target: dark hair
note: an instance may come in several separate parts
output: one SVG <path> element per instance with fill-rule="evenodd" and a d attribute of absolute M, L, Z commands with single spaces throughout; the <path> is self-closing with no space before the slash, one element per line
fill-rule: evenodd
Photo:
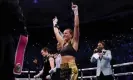
<path fill-rule="evenodd" d="M 46 47 L 42 48 L 43 51 L 45 51 L 49 52 L 49 49 Z"/>
<path fill-rule="evenodd" d="M 105 47 L 105 43 L 106 42 L 102 41 L 97 42 L 100 43 Z"/>

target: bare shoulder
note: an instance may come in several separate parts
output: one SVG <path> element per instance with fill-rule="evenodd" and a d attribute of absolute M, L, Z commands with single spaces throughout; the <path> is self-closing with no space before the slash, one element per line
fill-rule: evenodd
<path fill-rule="evenodd" d="M 52 61 L 55 59 L 53 57 L 49 57 L 49 60 Z"/>
<path fill-rule="evenodd" d="M 72 46 L 77 53 L 78 50 L 78 43 L 76 42 L 72 39 L 71 42 Z"/>

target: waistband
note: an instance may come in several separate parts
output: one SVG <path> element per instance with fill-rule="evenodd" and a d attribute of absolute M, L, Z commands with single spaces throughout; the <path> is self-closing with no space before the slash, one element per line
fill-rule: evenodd
<path fill-rule="evenodd" d="M 73 66 L 77 66 L 75 62 L 71 62 L 67 63 L 61 64 L 61 68 L 63 68 L 67 69 L 72 67 Z"/>

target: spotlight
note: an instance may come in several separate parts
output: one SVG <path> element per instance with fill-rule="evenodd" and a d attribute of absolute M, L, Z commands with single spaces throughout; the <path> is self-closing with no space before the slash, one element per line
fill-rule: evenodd
<path fill-rule="evenodd" d="M 33 0 L 34 3 L 38 3 L 38 0 Z"/>

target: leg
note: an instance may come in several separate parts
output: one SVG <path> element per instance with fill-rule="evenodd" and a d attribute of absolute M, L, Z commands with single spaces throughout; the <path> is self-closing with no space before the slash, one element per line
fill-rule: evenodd
<path fill-rule="evenodd" d="M 105 76 L 104 75 L 101 71 L 101 80 L 109 80 L 105 78 L 107 77 Z"/>
<path fill-rule="evenodd" d="M 71 79 L 69 80 L 77 80 L 78 76 L 78 72 L 77 68 L 72 68 L 72 70 Z"/>
<path fill-rule="evenodd" d="M 105 80 L 104 77 L 103 73 L 101 71 L 100 76 L 97 77 L 97 80 Z"/>
<path fill-rule="evenodd" d="M 77 80 L 78 76 L 78 72 L 77 74 L 72 73 L 71 75 L 71 79 L 69 80 Z"/>
<path fill-rule="evenodd" d="M 100 80 L 100 76 L 97 76 L 97 80 Z"/>
<path fill-rule="evenodd" d="M 71 70 L 69 67 L 69 64 L 67 63 L 63 63 L 65 64 L 61 64 L 60 76 L 60 80 L 70 80 Z"/>
<path fill-rule="evenodd" d="M 61 69 L 57 68 L 55 73 L 53 73 L 52 78 L 52 80 L 60 80 L 60 70 Z"/>
<path fill-rule="evenodd" d="M 106 78 L 106 80 L 114 80 L 112 75 L 108 75 L 110 76 L 105 76 Z"/>
<path fill-rule="evenodd" d="M 70 80 L 77 80 L 78 78 L 78 69 L 75 63 L 69 63 L 69 68 L 71 68 L 71 73 Z"/>

